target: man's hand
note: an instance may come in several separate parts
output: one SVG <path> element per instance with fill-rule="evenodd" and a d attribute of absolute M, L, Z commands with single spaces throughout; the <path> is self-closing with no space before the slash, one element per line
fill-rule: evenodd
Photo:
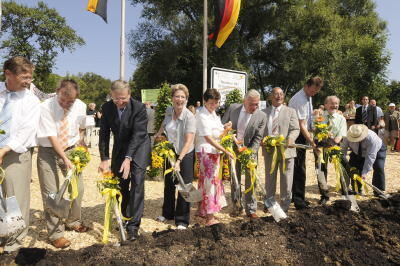
<path fill-rule="evenodd" d="M 70 160 L 66 157 L 64 157 L 63 160 L 64 164 L 67 169 L 72 169 L 74 166 Z"/>
<path fill-rule="evenodd" d="M 87 148 L 87 144 L 85 143 L 84 139 L 80 139 L 78 143 L 79 146 L 83 146 Z"/>
<path fill-rule="evenodd" d="M 224 127 L 224 129 L 231 128 L 232 128 L 232 122 L 230 121 L 228 122 L 223 125 Z"/>
<path fill-rule="evenodd" d="M 178 160 L 175 162 L 174 169 L 174 170 L 180 172 L 181 168 L 180 170 L 180 162 L 182 161 Z"/>
<path fill-rule="evenodd" d="M 103 160 L 105 161 L 101 161 L 100 166 L 99 164 L 98 172 L 104 173 L 110 171 L 110 160 Z"/>
<path fill-rule="evenodd" d="M 2 165 L 2 163 L 3 159 L 7 152 L 9 152 L 11 150 L 8 146 L 4 146 L 6 147 L 0 148 L 0 165 Z"/>
<path fill-rule="evenodd" d="M 123 179 L 127 179 L 129 177 L 130 169 L 131 160 L 129 158 L 125 158 L 125 160 L 123 162 L 119 171 L 121 173 L 123 173 L 122 176 Z"/>

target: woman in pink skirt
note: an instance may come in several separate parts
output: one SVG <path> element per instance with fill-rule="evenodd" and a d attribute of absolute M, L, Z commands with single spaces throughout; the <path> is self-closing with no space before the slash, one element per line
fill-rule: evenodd
<path fill-rule="evenodd" d="M 195 149 L 200 166 L 199 177 L 199 189 L 203 195 L 203 199 L 199 205 L 198 215 L 206 218 L 206 225 L 212 225 L 218 223 L 214 216 L 215 213 L 219 212 L 222 208 L 226 206 L 226 200 L 224 194 L 224 189 L 221 177 L 219 176 L 219 165 L 220 153 L 224 152 L 233 159 L 233 155 L 223 148 L 219 143 L 219 136 L 223 133 L 224 127 L 231 127 L 231 122 L 224 125 L 222 125 L 220 117 L 215 113 L 215 111 L 219 105 L 220 95 L 216 89 L 207 89 L 203 96 L 204 102 L 204 107 L 198 109 L 196 116 L 196 123 L 197 127 L 196 138 L 196 144 Z"/>

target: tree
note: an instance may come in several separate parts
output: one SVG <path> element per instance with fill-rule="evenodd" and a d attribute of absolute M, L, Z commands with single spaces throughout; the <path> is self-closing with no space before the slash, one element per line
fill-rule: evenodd
<path fill-rule="evenodd" d="M 238 25 L 221 49 L 209 46 L 209 67 L 213 66 L 248 71 L 250 88 L 256 89 L 265 94 L 263 88 L 269 85 L 282 87 L 289 97 L 299 90 L 310 76 L 321 75 L 325 81 L 325 86 L 315 101 L 322 102 L 325 96 L 335 94 L 342 98 L 342 102 L 368 94 L 372 97 L 384 99 L 389 93 L 385 83 L 385 74 L 389 59 L 385 46 L 387 38 L 386 23 L 379 18 L 375 10 L 375 3 L 371 0 L 254 0 L 242 2 Z M 134 4 L 142 4 L 144 21 L 137 30 L 130 35 L 131 56 L 138 60 L 139 66 L 134 75 L 138 88 L 142 86 L 152 87 L 163 81 L 184 83 L 190 88 L 191 102 L 201 97 L 202 2 L 198 1 L 177 0 L 172 2 L 167 0 L 130 0 Z"/>
<path fill-rule="evenodd" d="M 56 10 L 50 8 L 43 2 L 39 2 L 37 7 L 29 7 L 12 2 L 3 2 L 2 30 L 0 34 L 3 41 L 0 47 L 6 55 L 5 58 L 18 55 L 28 58 L 35 64 L 35 85 L 45 91 L 49 91 L 47 78 L 49 79 L 58 54 L 67 50 L 71 52 L 77 47 L 85 44 L 83 39 L 77 35 L 75 31 L 66 24 L 65 18 L 60 16 Z"/>
<path fill-rule="evenodd" d="M 172 105 L 171 96 L 171 88 L 169 84 L 164 82 L 160 88 L 160 91 L 157 100 L 157 104 L 155 110 L 155 124 L 154 126 L 157 131 L 160 128 L 163 121 L 165 117 L 165 113 L 167 109 L 167 107 Z"/>

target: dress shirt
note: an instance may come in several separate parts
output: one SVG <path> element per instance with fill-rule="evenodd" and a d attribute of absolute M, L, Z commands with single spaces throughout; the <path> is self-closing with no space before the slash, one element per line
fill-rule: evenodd
<path fill-rule="evenodd" d="M 10 128 L 10 138 L 7 143 L 7 146 L 17 153 L 21 153 L 25 152 L 30 148 L 36 146 L 36 133 L 38 128 L 40 115 L 40 103 L 38 98 L 28 89 L 26 89 L 15 92 L 15 96 L 10 101 L 13 110 Z M 7 90 L 4 82 L 0 82 L 0 110 L 2 110 L 7 96 Z"/>
<path fill-rule="evenodd" d="M 336 112 L 334 113 L 333 114 L 331 118 L 328 112 L 329 111 L 324 111 L 323 115 L 324 119 L 324 120 L 329 121 L 331 128 L 332 138 L 341 137 L 346 137 L 347 133 L 347 126 L 346 119 L 340 114 Z"/>
<path fill-rule="evenodd" d="M 252 116 L 252 114 L 248 113 L 245 109 L 243 105 L 242 107 L 239 116 L 238 120 L 237 133 L 237 139 L 240 140 L 244 140 L 245 131 L 250 120 Z"/>
<path fill-rule="evenodd" d="M 368 135 L 361 143 L 361 157 L 365 158 L 363 169 L 361 173 L 362 176 L 366 176 L 368 172 L 372 170 L 378 152 L 381 148 L 383 144 L 382 141 L 376 133 L 371 130 L 368 130 Z M 350 142 L 346 137 L 342 143 L 342 150 L 345 155 L 349 147 L 355 154 L 360 155 L 359 146 L 360 148 L 360 142 Z"/>
<path fill-rule="evenodd" d="M 273 124 L 274 119 L 279 116 L 280 110 L 281 112 L 282 105 L 281 105 L 277 107 L 272 106 L 272 111 L 269 118 L 268 123 L 268 136 L 272 136 Z"/>
<path fill-rule="evenodd" d="M 222 133 L 224 129 L 219 116 L 218 117 L 214 110 L 211 114 L 205 106 L 199 110 L 196 114 L 196 125 L 197 131 L 196 136 L 195 151 L 198 152 L 214 153 L 215 154 L 219 153 L 219 150 L 215 149 L 212 145 L 207 142 L 204 136 L 209 136 L 213 137 L 217 141 L 219 141 L 219 138 Z"/>
<path fill-rule="evenodd" d="M 378 119 L 384 116 L 384 114 L 382 110 L 379 106 L 376 106 L 377 117 Z"/>
<path fill-rule="evenodd" d="M 185 143 L 185 134 L 190 133 L 196 134 L 196 121 L 195 117 L 192 112 L 185 107 L 182 111 L 179 117 L 175 120 L 173 120 L 174 110 L 173 108 L 168 108 L 163 123 L 166 133 L 168 140 L 172 142 L 174 146 L 176 154 L 180 154 L 181 150 L 182 150 Z M 194 149 L 194 145 L 193 142 L 189 148 L 188 153 Z"/>
<path fill-rule="evenodd" d="M 290 100 L 288 106 L 294 108 L 296 111 L 299 120 L 306 120 L 308 128 L 308 130 L 311 130 L 312 120 L 312 112 L 313 108 L 312 101 L 311 97 L 306 95 L 306 94 L 303 88 L 302 90 L 298 91 Z"/>
<path fill-rule="evenodd" d="M 52 147 L 48 137 L 53 136 L 57 137 L 60 129 L 61 121 L 64 115 L 64 111 L 62 107 L 58 104 L 58 95 L 42 102 L 41 107 L 41 111 L 39 127 L 38 132 L 38 140 L 39 146 L 48 147 Z M 79 129 L 83 129 L 87 126 L 85 125 L 86 119 L 86 105 L 80 99 L 76 99 L 74 103 L 70 109 L 67 115 L 68 123 L 69 126 L 68 131 L 68 138 L 67 147 L 73 146 L 79 142 L 80 136 Z"/>

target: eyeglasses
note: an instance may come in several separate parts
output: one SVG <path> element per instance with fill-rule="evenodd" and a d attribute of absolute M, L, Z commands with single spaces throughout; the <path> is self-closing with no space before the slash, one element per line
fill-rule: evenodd
<path fill-rule="evenodd" d="M 26 82 L 32 83 L 34 80 L 32 77 L 22 77 L 19 75 L 17 76 L 19 80 Z"/>

